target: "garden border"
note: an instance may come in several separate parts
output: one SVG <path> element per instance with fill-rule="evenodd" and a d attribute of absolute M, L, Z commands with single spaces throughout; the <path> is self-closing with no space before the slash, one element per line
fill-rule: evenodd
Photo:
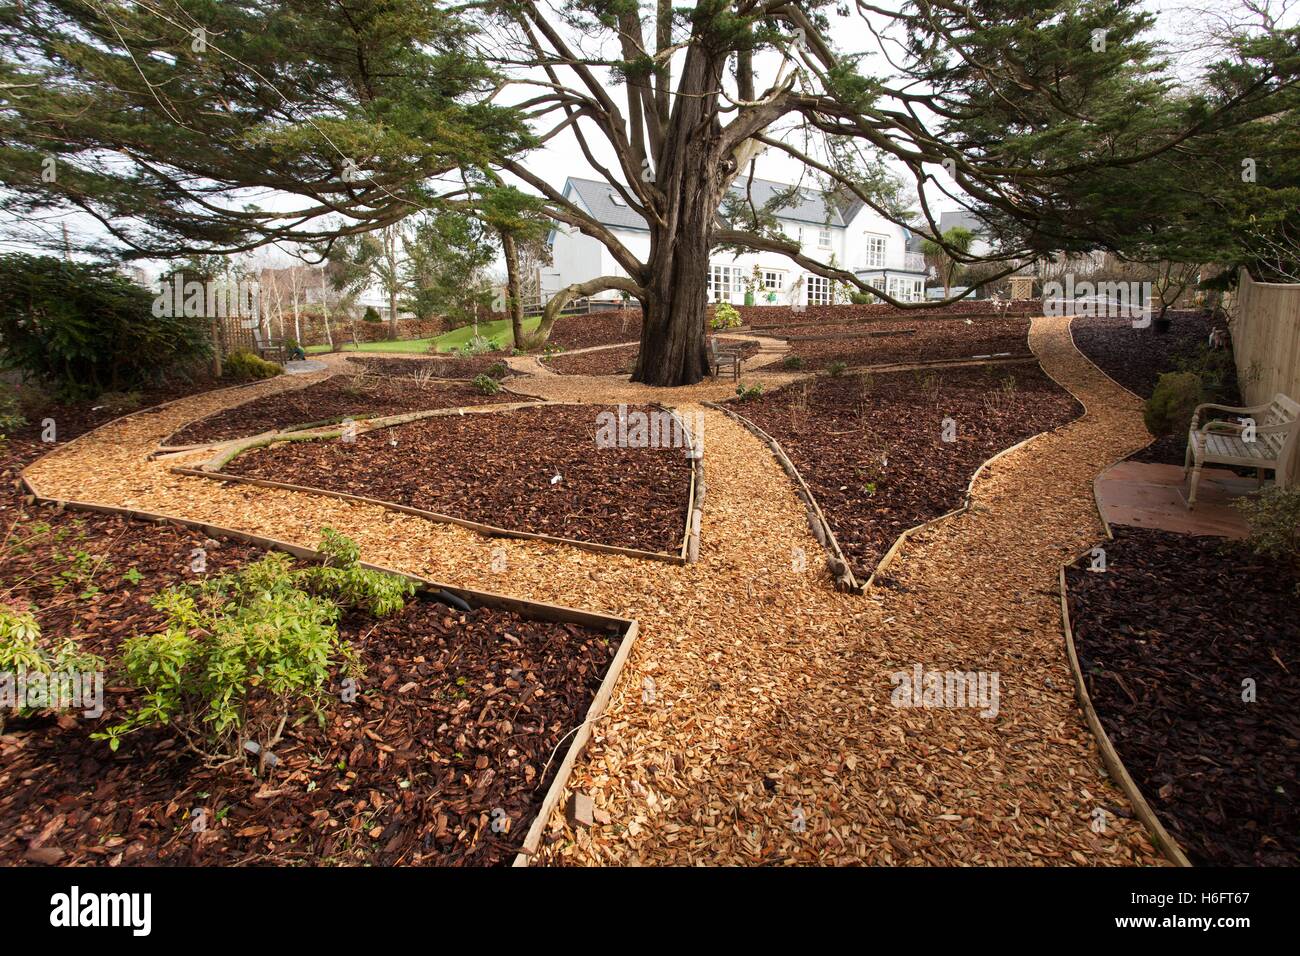
<path fill-rule="evenodd" d="M 699 555 L 699 520 L 695 518 L 698 474 L 702 473 L 699 458 L 689 455 L 691 470 L 686 507 L 683 541 L 677 552 L 656 552 L 501 527 L 381 499 L 284 482 L 225 473 L 218 470 L 243 452 L 283 441 L 325 440 L 340 437 L 343 432 L 335 430 L 304 433 L 270 433 L 244 440 L 234 448 L 226 447 L 198 467 L 173 466 L 169 471 L 179 475 L 288 491 L 361 503 L 416 516 L 433 522 L 454 524 L 487 536 L 543 541 L 601 553 L 617 554 L 642 560 L 652 560 L 681 565 L 691 563 Z M 525 407 L 580 406 L 589 403 L 544 401 L 532 403 L 514 403 L 468 407 L 463 409 L 441 409 L 368 420 L 367 431 L 432 417 L 514 411 Z M 678 419 L 686 436 L 691 436 L 692 452 L 696 447 L 688 426 L 673 409 L 660 406 Z"/>
<path fill-rule="evenodd" d="M 1069 611 L 1066 570 L 1092 549 L 1088 549 L 1061 563 L 1058 570 L 1059 599 L 1068 661 L 1075 687 L 1075 695 L 1098 746 L 1107 773 L 1126 795 L 1138 818 L 1148 830 L 1157 846 L 1169 861 L 1178 867 L 1192 867 L 1192 864 L 1175 838 L 1166 830 L 1129 773 L 1103 726 L 1093 704 L 1085 683 L 1077 653 Z"/>
<path fill-rule="evenodd" d="M 491 607 L 564 623 L 577 623 L 609 630 L 620 635 L 619 645 L 591 702 L 539 807 L 538 812 L 512 862 L 512 867 L 527 866 L 538 849 L 549 818 L 559 803 L 577 760 L 591 737 L 591 726 L 604 715 L 618 680 L 639 635 L 639 620 L 442 583 L 431 579 L 360 560 L 360 566 L 405 578 L 418 584 L 427 592 L 442 591 L 478 606 Z M 276 539 L 176 516 L 81 501 L 44 497 L 23 474 L 19 480 L 26 493 L 31 495 L 37 505 L 53 506 L 57 511 L 70 510 L 116 515 L 155 524 L 169 522 L 197 530 L 211 537 L 225 537 L 268 550 L 278 550 L 306 560 L 323 561 L 325 556 L 316 550 Z"/>

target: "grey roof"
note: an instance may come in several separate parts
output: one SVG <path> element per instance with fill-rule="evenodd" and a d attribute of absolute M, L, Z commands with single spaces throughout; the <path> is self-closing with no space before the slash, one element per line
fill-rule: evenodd
<path fill-rule="evenodd" d="M 614 203 L 612 196 L 618 195 L 609 182 L 570 177 L 567 182 L 596 220 L 606 226 L 639 229 L 648 229 L 644 218 L 627 206 Z M 779 218 L 821 225 L 845 226 L 846 220 L 851 220 L 863 204 L 859 201 L 852 202 L 842 211 L 832 203 L 828 206 L 824 194 L 818 189 L 802 188 L 789 204 L 774 211 Z M 780 191 L 789 189 L 790 185 L 756 178 L 752 182 L 752 187 L 747 178 L 741 177 L 732 185 L 731 192 L 741 195 L 751 195 L 755 205 L 760 209 Z"/>
<path fill-rule="evenodd" d="M 967 210 L 961 209 L 953 211 L 941 212 L 939 220 L 939 226 L 941 233 L 945 233 L 950 229 L 956 227 L 962 227 L 978 235 L 986 234 L 987 228 L 983 222 Z"/>

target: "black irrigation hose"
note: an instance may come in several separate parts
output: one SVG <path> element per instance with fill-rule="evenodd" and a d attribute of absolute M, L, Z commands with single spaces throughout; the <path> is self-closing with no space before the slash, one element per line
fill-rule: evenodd
<path fill-rule="evenodd" d="M 431 597 L 441 603 L 446 604 L 464 612 L 470 612 L 472 609 L 470 605 L 461 598 L 445 590 L 439 590 L 431 593 Z"/>

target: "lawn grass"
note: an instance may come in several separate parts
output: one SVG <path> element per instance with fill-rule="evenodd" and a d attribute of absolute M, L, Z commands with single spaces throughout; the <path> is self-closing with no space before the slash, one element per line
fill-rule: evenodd
<path fill-rule="evenodd" d="M 434 344 L 438 352 L 447 352 L 463 348 L 474 337 L 475 331 L 473 324 L 437 336 L 410 340 L 382 341 L 363 343 L 359 346 L 341 339 L 339 349 L 343 351 L 420 353 L 429 352 Z M 485 339 L 495 343 L 502 348 L 508 348 L 511 343 L 510 323 L 507 319 L 478 324 L 478 334 Z M 523 326 L 525 333 L 533 333 L 540 323 L 541 317 L 525 319 Z M 311 354 L 329 351 L 326 345 L 308 346 L 306 351 Z"/>

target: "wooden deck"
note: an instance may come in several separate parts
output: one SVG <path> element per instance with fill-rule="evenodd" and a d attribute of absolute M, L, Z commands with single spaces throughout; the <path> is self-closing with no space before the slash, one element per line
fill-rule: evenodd
<path fill-rule="evenodd" d="M 1098 506 L 1105 520 L 1112 525 L 1127 525 L 1195 535 L 1212 535 L 1233 538 L 1244 538 L 1249 530 L 1244 516 L 1230 504 L 1235 499 L 1255 491 L 1258 487 L 1255 478 L 1243 478 L 1224 468 L 1203 468 L 1196 509 L 1189 511 L 1186 503 L 1187 487 L 1181 466 L 1124 461 L 1112 467 L 1097 478 L 1094 483 Z"/>

